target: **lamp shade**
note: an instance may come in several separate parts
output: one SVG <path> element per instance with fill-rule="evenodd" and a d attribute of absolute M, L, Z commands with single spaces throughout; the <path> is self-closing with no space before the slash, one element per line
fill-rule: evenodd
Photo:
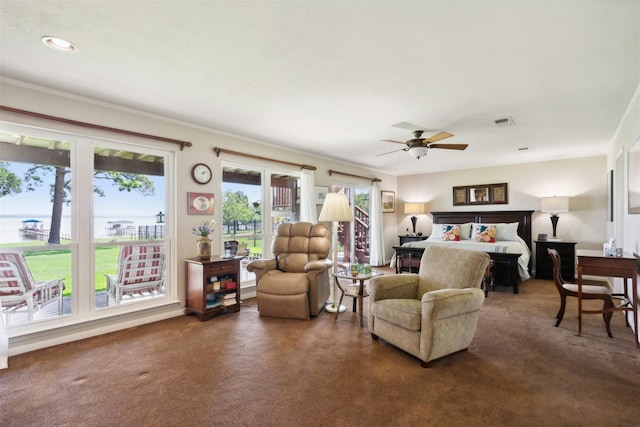
<path fill-rule="evenodd" d="M 426 205 L 427 204 L 423 203 L 407 202 L 409 203 L 404 203 L 404 213 L 407 214 L 424 214 L 426 211 Z"/>
<path fill-rule="evenodd" d="M 318 219 L 320 221 L 353 221 L 353 216 L 347 196 L 342 193 L 328 193 L 326 197 Z"/>
<path fill-rule="evenodd" d="M 565 196 L 560 197 L 558 196 L 554 196 L 552 197 L 543 197 L 541 200 L 541 211 L 556 214 L 562 212 L 569 212 L 569 198 Z"/>

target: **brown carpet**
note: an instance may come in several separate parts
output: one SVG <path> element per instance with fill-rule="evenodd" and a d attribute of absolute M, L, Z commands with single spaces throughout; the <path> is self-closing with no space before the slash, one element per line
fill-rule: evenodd
<path fill-rule="evenodd" d="M 422 368 L 418 360 L 382 341 L 372 341 L 367 329 L 359 329 L 357 315 L 351 313 L 351 300 L 346 297 L 348 309 L 335 323 L 333 316 L 325 312 L 310 322 L 259 317 L 254 299 L 245 302 L 240 313 L 224 315 L 205 322 L 185 316 L 12 357 L 8 369 L 0 372 L 0 426 L 376 426 L 380 425 L 423 426 L 567 426 L 638 425 L 640 421 L 640 349 L 635 348 L 632 333 L 618 312 L 612 320 L 613 339 L 608 338 L 600 315 L 586 315 L 582 337 L 577 337 L 576 302 L 570 299 L 562 326 L 553 327 L 559 300 L 551 281 L 531 280 L 522 284 L 519 296 L 501 286 L 486 299 L 471 349 L 436 361 L 431 369 Z"/>

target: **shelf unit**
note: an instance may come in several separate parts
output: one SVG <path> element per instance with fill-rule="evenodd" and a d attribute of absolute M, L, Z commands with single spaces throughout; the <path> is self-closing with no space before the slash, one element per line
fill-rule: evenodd
<path fill-rule="evenodd" d="M 213 257 L 209 259 L 199 259 L 195 258 L 185 259 L 186 281 L 186 314 L 194 314 L 203 322 L 218 314 L 232 312 L 238 312 L 240 308 L 240 260 L 244 257 L 225 258 Z"/>

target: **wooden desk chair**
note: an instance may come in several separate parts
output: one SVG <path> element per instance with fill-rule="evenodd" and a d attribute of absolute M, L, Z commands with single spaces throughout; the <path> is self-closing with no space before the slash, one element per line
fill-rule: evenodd
<path fill-rule="evenodd" d="M 602 281 L 602 285 L 588 284 L 582 284 L 582 299 L 588 299 L 592 300 L 597 299 L 603 300 L 603 318 L 608 336 L 613 338 L 610 328 L 610 322 L 613 312 L 608 310 L 614 308 L 613 298 L 624 300 L 625 298 L 623 294 L 614 294 L 610 284 Z M 561 303 L 559 310 L 556 316 L 557 321 L 555 325 L 557 328 L 562 321 L 565 310 L 567 296 L 578 298 L 578 285 L 573 283 L 569 283 L 564 280 L 561 275 L 561 259 L 556 249 L 547 249 L 553 263 L 553 276 L 556 287 L 560 295 Z"/>

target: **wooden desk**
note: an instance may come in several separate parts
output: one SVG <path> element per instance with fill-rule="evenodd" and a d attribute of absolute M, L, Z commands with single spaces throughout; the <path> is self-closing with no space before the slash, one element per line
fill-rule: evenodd
<path fill-rule="evenodd" d="M 638 260 L 632 254 L 626 253 L 621 257 L 604 256 L 603 252 L 598 250 L 577 250 L 578 284 L 578 337 L 581 333 L 581 322 L 583 313 L 590 314 L 603 313 L 605 310 L 582 310 L 582 274 L 591 275 L 623 278 L 624 284 L 624 293 L 629 299 L 628 279 L 631 279 L 631 296 L 632 306 L 614 307 L 606 311 L 617 311 L 632 312 L 634 332 L 636 346 L 640 348 L 638 329 L 638 317 L 637 313 L 638 303 L 638 285 L 637 281 L 638 271 Z M 629 324 L 626 314 L 627 324 Z"/>

